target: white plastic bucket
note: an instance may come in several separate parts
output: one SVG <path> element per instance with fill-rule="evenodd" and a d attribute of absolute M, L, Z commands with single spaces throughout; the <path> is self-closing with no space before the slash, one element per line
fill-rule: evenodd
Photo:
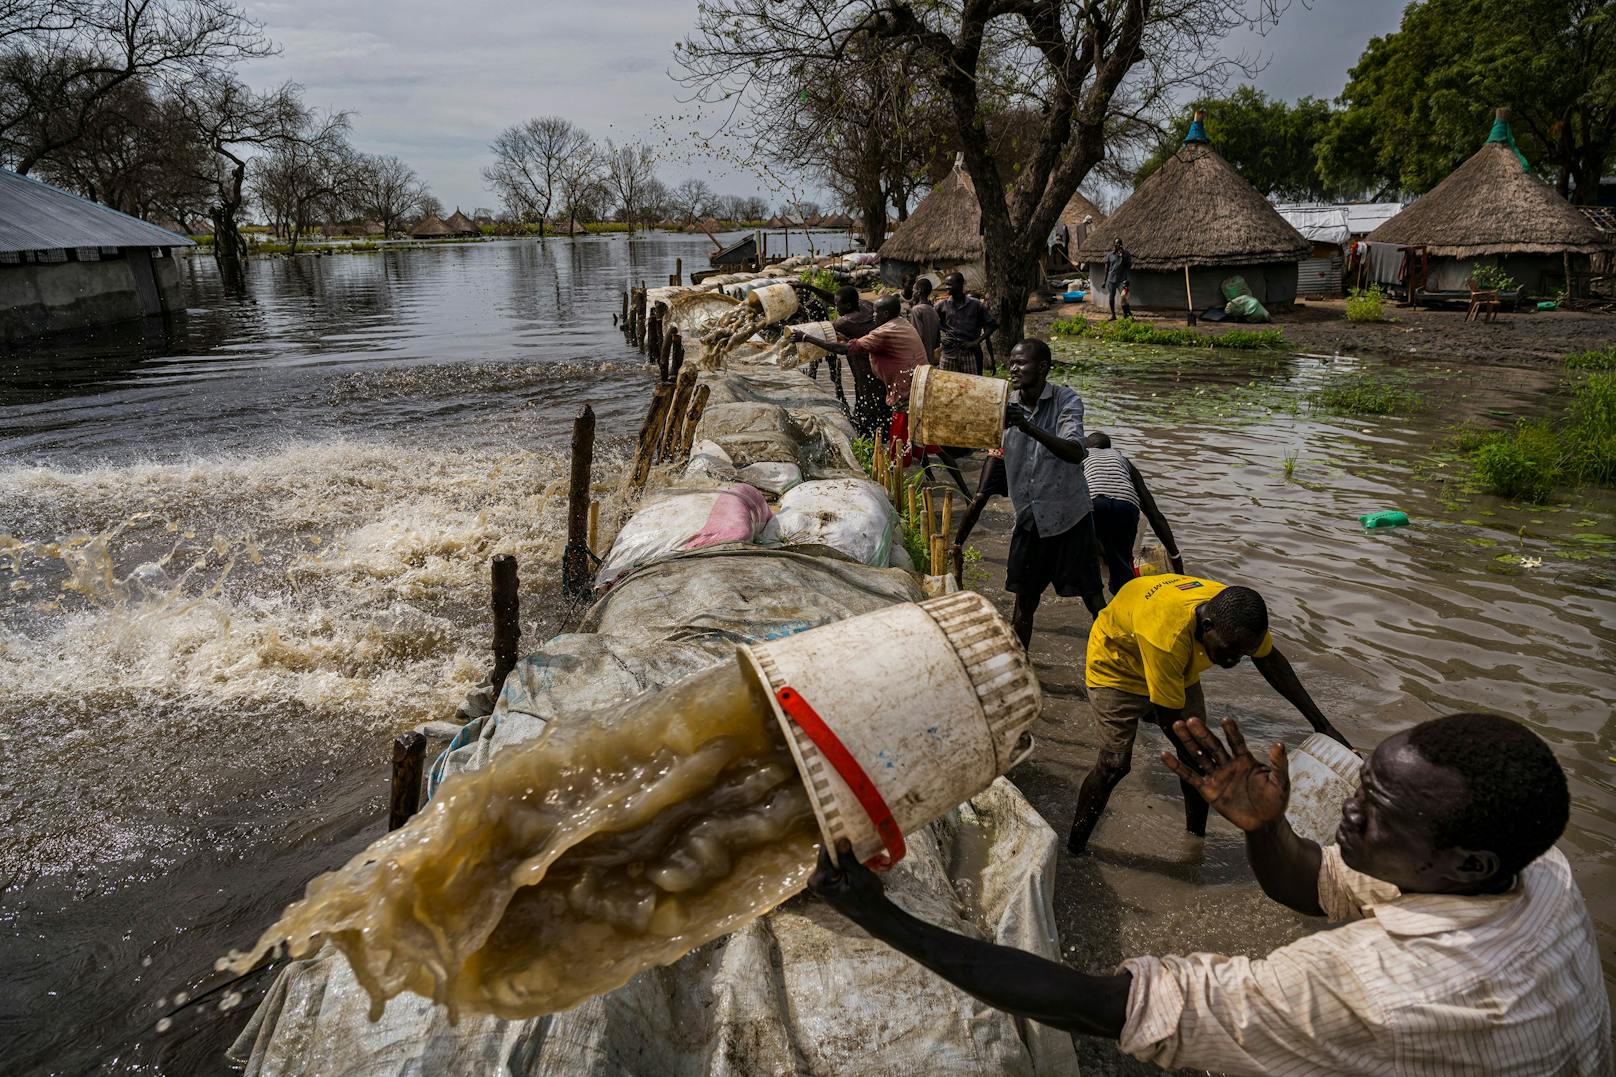
<path fill-rule="evenodd" d="M 837 339 L 833 323 L 828 321 L 822 322 L 806 323 L 788 327 L 789 330 L 799 331 L 814 339 L 833 342 Z M 822 359 L 827 353 L 817 346 L 804 342 L 796 345 L 795 351 L 798 365 Z"/>
<path fill-rule="evenodd" d="M 1028 729 L 1042 708 L 1040 687 L 1024 652 L 1005 621 L 985 598 L 974 592 L 960 592 L 919 603 L 894 606 L 772 642 L 739 648 L 745 662 L 762 681 L 801 773 L 828 849 L 846 837 L 861 862 L 883 851 L 885 843 L 854 791 L 815 743 L 782 707 L 776 693 L 790 687 L 812 708 L 859 763 L 905 835 L 924 826 L 977 793 L 1029 754 L 1033 744 Z"/>
<path fill-rule="evenodd" d="M 767 324 L 776 324 L 795 313 L 799 305 L 795 289 L 789 283 L 772 283 L 749 293 L 745 299 L 748 303 L 762 311 L 767 319 Z"/>
<path fill-rule="evenodd" d="M 994 449 L 1002 444 L 1004 420 L 1010 385 L 1004 380 L 948 371 L 936 366 L 923 365 L 915 368 L 911 384 L 909 407 L 910 439 L 912 444 Z"/>
<path fill-rule="evenodd" d="M 1314 732 L 1289 754 L 1290 795 L 1286 816 L 1296 834 L 1323 845 L 1332 844 L 1340 822 L 1342 805 L 1357 787 L 1362 761 L 1355 752 L 1324 734 Z"/>

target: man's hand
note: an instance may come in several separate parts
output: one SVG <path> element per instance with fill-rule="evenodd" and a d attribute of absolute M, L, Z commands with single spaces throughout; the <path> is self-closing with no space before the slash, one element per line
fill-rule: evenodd
<path fill-rule="evenodd" d="M 821 846 L 817 865 L 807 882 L 807 888 L 851 920 L 859 924 L 886 904 L 882 882 L 875 873 L 856 860 L 852 853 L 851 844 L 846 838 L 838 840 L 836 846 L 839 863 L 832 860 L 827 849 Z"/>
<path fill-rule="evenodd" d="M 1198 717 L 1174 723 L 1174 733 L 1187 749 L 1194 768 L 1186 766 L 1170 753 L 1162 753 L 1163 762 L 1183 781 L 1198 791 L 1208 804 L 1244 832 L 1255 832 L 1283 817 L 1288 801 L 1290 786 L 1285 748 L 1277 743 L 1271 748 L 1267 765 L 1253 758 L 1234 720 L 1226 719 L 1221 723 L 1229 744 L 1227 750 Z"/>
<path fill-rule="evenodd" d="M 791 343 L 800 343 L 806 340 L 806 335 L 799 330 L 791 330 L 788 334 L 788 341 Z"/>
<path fill-rule="evenodd" d="M 1023 406 L 1012 400 L 1007 403 L 1005 414 L 1005 426 L 1023 430 L 1030 424 L 1030 416 Z"/>

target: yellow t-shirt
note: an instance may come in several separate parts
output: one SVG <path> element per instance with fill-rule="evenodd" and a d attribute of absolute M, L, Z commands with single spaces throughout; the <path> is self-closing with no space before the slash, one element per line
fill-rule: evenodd
<path fill-rule="evenodd" d="M 1089 688 L 1108 688 L 1148 697 L 1153 704 L 1174 709 L 1184 707 L 1186 687 L 1197 683 L 1202 672 L 1213 665 L 1202 644 L 1194 638 L 1194 610 L 1225 589 L 1225 584 L 1183 575 L 1159 574 L 1135 578 L 1117 593 L 1095 621 L 1088 641 L 1085 682 Z M 1272 638 L 1266 632 L 1253 657 L 1266 657 L 1272 649 Z"/>

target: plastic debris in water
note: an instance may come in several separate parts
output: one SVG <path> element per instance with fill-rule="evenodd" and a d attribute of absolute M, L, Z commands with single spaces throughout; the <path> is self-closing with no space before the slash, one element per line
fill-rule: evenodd
<path fill-rule="evenodd" d="M 1410 521 L 1406 513 L 1396 510 L 1385 510 L 1361 515 L 1359 519 L 1361 524 L 1367 529 L 1375 529 L 1408 526 Z"/>
<path fill-rule="evenodd" d="M 173 1020 L 169 1017 L 162 1017 L 156 1024 L 156 1032 L 160 1034 L 167 1033 L 173 1026 Z"/>

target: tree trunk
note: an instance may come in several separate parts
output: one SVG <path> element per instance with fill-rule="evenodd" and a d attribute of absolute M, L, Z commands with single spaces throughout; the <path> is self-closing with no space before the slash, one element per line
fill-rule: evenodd
<path fill-rule="evenodd" d="M 886 220 L 885 204 L 884 199 L 878 204 L 867 202 L 860 207 L 864 226 L 867 247 L 871 250 L 877 250 L 885 240 Z"/>

